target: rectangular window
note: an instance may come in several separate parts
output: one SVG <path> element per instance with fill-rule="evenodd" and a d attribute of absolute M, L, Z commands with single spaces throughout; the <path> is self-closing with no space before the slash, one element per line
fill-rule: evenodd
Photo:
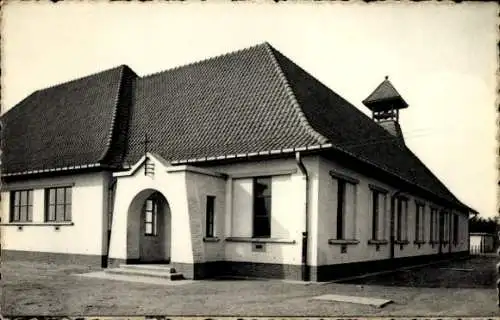
<path fill-rule="evenodd" d="M 72 191 L 71 187 L 61 187 L 59 188 L 49 188 L 45 189 L 45 220 L 48 222 L 56 222 L 71 221 Z"/>
<path fill-rule="evenodd" d="M 438 219 L 437 209 L 433 208 L 431 208 L 430 217 L 430 234 L 429 239 L 432 243 L 433 242 L 437 241 L 438 237 L 437 236 L 437 217 Z"/>
<path fill-rule="evenodd" d="M 397 218 L 397 223 L 396 236 L 398 241 L 408 240 L 407 239 L 407 200 L 402 198 L 397 198 L 396 200 Z"/>
<path fill-rule="evenodd" d="M 379 230 L 379 214 L 380 216 L 379 207 L 379 202 L 380 194 L 377 190 L 372 190 L 372 239 L 374 240 L 378 240 Z"/>
<path fill-rule="evenodd" d="M 215 211 L 214 213 L 215 203 L 215 196 L 207 196 L 206 201 L 206 231 L 205 233 L 206 237 L 214 237 L 214 219 Z"/>
<path fill-rule="evenodd" d="M 459 226 L 459 218 L 457 214 L 454 214 L 453 217 L 453 244 L 456 245 L 458 244 Z"/>
<path fill-rule="evenodd" d="M 156 201 L 153 200 L 155 199 L 147 199 L 145 204 L 144 219 L 144 234 L 147 236 L 156 236 L 157 234 L 157 215 L 158 207 Z"/>
<path fill-rule="evenodd" d="M 423 241 L 424 239 L 424 220 L 425 216 L 424 215 L 425 213 L 424 208 L 425 208 L 423 204 L 417 202 L 416 207 L 416 217 L 415 240 L 418 241 Z"/>
<path fill-rule="evenodd" d="M 342 240 L 349 239 L 355 239 L 355 230 L 356 208 L 356 184 L 350 182 L 341 178 L 335 178 L 337 183 L 337 196 L 336 219 L 336 239 Z M 377 212 L 381 212 L 379 208 Z"/>
<path fill-rule="evenodd" d="M 338 179 L 337 182 L 337 216 L 336 235 L 337 239 L 344 239 L 345 237 L 345 189 L 346 183 L 344 180 Z"/>
<path fill-rule="evenodd" d="M 253 193 L 253 237 L 269 238 L 271 235 L 271 201 L 272 197 L 271 178 L 269 177 L 263 177 L 259 178 L 254 178 Z"/>
<path fill-rule="evenodd" d="M 11 192 L 10 218 L 11 222 L 32 222 L 33 200 L 33 190 L 20 190 Z"/>

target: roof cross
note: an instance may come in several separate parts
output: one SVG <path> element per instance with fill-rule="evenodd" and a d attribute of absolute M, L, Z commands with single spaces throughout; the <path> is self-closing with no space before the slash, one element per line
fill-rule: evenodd
<path fill-rule="evenodd" d="M 141 142 L 139 143 L 144 145 L 144 156 L 148 157 L 147 156 L 148 148 L 149 143 L 153 141 L 149 139 L 148 140 L 148 136 L 146 132 L 144 140 Z"/>
<path fill-rule="evenodd" d="M 144 154 L 145 160 L 144 173 L 147 177 L 148 174 L 153 175 L 154 175 L 154 163 L 149 163 L 147 153 L 148 153 L 148 149 L 149 143 L 153 140 L 148 139 L 148 136 L 146 132 L 144 139 L 144 140 L 139 143 L 144 145 Z"/>

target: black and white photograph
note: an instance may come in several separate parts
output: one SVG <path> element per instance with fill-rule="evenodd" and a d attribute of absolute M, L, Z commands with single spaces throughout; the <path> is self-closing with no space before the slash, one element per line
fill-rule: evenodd
<path fill-rule="evenodd" d="M 176 317 L 500 317 L 500 213 L 498 205 L 498 102 L 498 4 L 491 2 L 232 1 L 46 1 L 7 1 L 2 3 L 1 40 L 1 183 L 0 206 L 1 282 L 0 314 L 6 318 L 50 316 L 58 317 L 153 316 Z"/>

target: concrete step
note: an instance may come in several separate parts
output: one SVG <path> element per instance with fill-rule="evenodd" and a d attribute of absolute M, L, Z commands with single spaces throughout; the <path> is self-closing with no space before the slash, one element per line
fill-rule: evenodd
<path fill-rule="evenodd" d="M 108 269 L 104 272 L 111 274 L 116 274 L 134 276 L 140 276 L 147 277 L 164 279 L 173 280 L 180 280 L 185 279 L 181 273 L 172 272 L 168 269 L 162 270 L 153 270 L 137 268 L 119 268 L 114 268 Z"/>
<path fill-rule="evenodd" d="M 176 273 L 176 270 L 171 265 L 165 264 L 121 264 L 119 267 L 123 269 L 145 270 L 156 271 L 167 271 L 171 273 Z"/>

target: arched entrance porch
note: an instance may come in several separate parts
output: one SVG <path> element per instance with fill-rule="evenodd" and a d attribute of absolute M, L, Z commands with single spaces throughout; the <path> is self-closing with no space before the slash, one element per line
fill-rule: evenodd
<path fill-rule="evenodd" d="M 171 246 L 171 216 L 170 207 L 166 198 L 161 192 L 153 189 L 147 189 L 140 192 L 135 196 L 130 205 L 128 210 L 127 233 L 127 257 L 137 257 L 134 260 L 140 263 L 166 263 L 170 262 Z"/>

